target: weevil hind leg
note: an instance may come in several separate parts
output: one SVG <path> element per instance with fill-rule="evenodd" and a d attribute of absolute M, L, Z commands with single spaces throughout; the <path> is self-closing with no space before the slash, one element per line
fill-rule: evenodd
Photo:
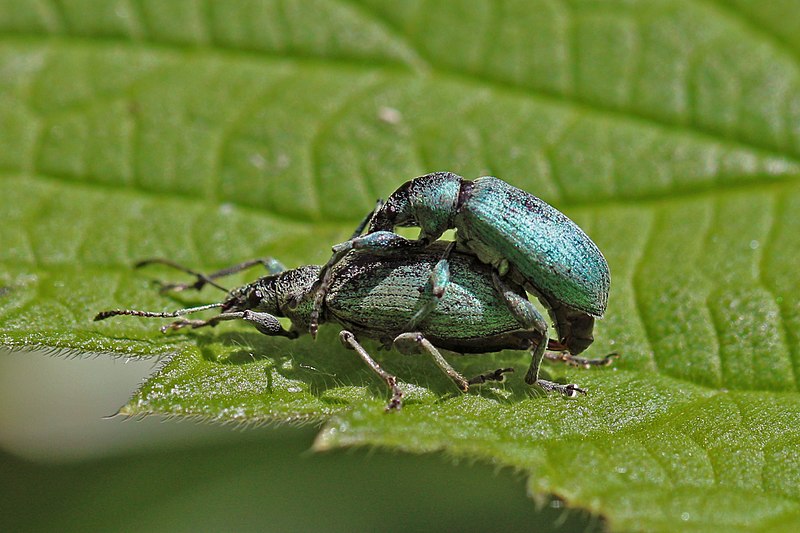
<path fill-rule="evenodd" d="M 568 398 L 573 398 L 579 395 L 586 395 L 588 390 L 581 388 L 575 384 L 561 384 L 545 380 L 537 380 L 536 384 L 543 389 L 546 393 L 553 392 L 557 392 Z"/>
<path fill-rule="evenodd" d="M 139 268 L 153 264 L 161 264 L 191 275 L 197 278 L 194 283 L 160 283 L 160 292 L 180 292 L 186 290 L 200 290 L 207 284 L 226 292 L 229 290 L 218 284 L 214 280 L 234 274 L 261 264 L 271 274 L 276 274 L 285 271 L 286 267 L 276 259 L 267 257 L 254 259 L 239 263 L 208 274 L 201 273 L 167 259 L 159 258 L 146 259 L 136 263 L 134 268 Z"/>
<path fill-rule="evenodd" d="M 430 355 L 434 362 L 456 385 L 463 392 L 468 392 L 470 385 L 481 385 L 487 382 L 500 382 L 504 381 L 506 373 L 514 372 L 514 368 L 503 368 L 484 373 L 469 379 L 467 379 L 450 365 L 435 346 L 419 332 L 409 332 L 398 335 L 395 339 L 393 344 L 402 354 L 409 354 L 426 353 Z"/>
<path fill-rule="evenodd" d="M 514 368 L 508 367 L 506 368 L 502 368 L 481 374 L 470 379 L 468 382 L 471 385 L 477 386 L 482 385 L 488 382 L 504 382 L 507 373 L 514 373 Z"/>
<path fill-rule="evenodd" d="M 567 350 L 562 351 L 547 351 L 544 357 L 550 361 L 563 363 L 572 366 L 587 369 L 591 367 L 610 366 L 619 356 L 618 352 L 613 352 L 609 353 L 604 356 L 596 358 L 588 358 L 572 355 Z"/>
<path fill-rule="evenodd" d="M 581 394 L 587 394 L 586 390 L 581 388 L 576 384 L 561 384 L 539 378 L 539 373 L 542 361 L 545 355 L 545 348 L 548 346 L 544 336 L 531 350 L 531 364 L 525 376 L 525 382 L 531 385 L 536 385 L 542 388 L 546 393 L 553 392 L 558 392 L 567 397 L 571 398 Z"/>
<path fill-rule="evenodd" d="M 497 290 L 502 294 L 510 311 L 518 321 L 523 329 L 539 333 L 539 340 L 531 351 L 531 362 L 525 377 L 525 382 L 531 385 L 540 381 L 538 377 L 541 364 L 547 344 L 543 339 L 547 339 L 547 323 L 541 314 L 529 300 L 512 289 L 501 279 L 497 273 L 493 273 L 493 281 Z"/>
<path fill-rule="evenodd" d="M 527 298 L 511 288 L 504 282 L 495 271 L 492 274 L 494 284 L 496 289 L 502 296 L 509 310 L 519 323 L 522 328 L 528 330 L 535 331 L 540 334 L 543 338 L 547 338 L 547 332 L 548 326 L 546 320 L 536 308 Z"/>
<path fill-rule="evenodd" d="M 355 336 L 352 332 L 346 330 L 342 330 L 339 336 L 342 343 L 346 348 L 354 350 L 368 367 L 384 381 L 391 393 L 391 397 L 385 409 L 388 412 L 401 410 L 402 406 L 403 392 L 398 385 L 396 377 L 382 369 L 379 364 L 375 361 L 357 340 Z"/>

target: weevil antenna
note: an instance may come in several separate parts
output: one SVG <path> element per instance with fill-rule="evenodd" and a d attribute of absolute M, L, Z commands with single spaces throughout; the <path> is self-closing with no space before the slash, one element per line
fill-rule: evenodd
<path fill-rule="evenodd" d="M 196 307 L 180 309 L 172 312 L 155 312 L 135 310 L 126 310 L 120 309 L 104 311 L 99 313 L 94 317 L 94 321 L 99 321 L 110 317 L 122 315 L 142 317 L 165 318 L 173 318 L 209 309 L 222 307 L 224 303 L 214 303 Z"/>

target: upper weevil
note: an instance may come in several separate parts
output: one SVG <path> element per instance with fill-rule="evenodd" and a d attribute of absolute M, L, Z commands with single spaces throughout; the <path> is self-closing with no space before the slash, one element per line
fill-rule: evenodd
<path fill-rule="evenodd" d="M 501 276 L 508 276 L 538 298 L 547 309 L 555 324 L 559 340 L 550 346 L 575 354 L 582 353 L 593 341 L 594 318 L 603 316 L 606 309 L 610 278 L 607 262 L 596 245 L 572 220 L 542 200 L 497 178 L 481 177 L 471 181 L 449 172 L 437 172 L 410 180 L 398 188 L 384 204 L 379 204 L 371 218 L 367 234 L 359 236 L 360 230 L 347 242 L 334 246 L 334 255 L 323 269 L 317 288 L 317 307 L 328 289 L 328 270 L 351 249 L 363 249 L 382 255 L 429 245 L 450 228 L 455 228 L 459 247 L 473 252 L 484 262 L 493 266 Z M 421 231 L 417 241 L 408 240 L 392 232 L 396 226 L 419 226 Z M 311 332 L 315 332 L 316 324 L 312 317 Z M 526 381 L 535 379 L 529 371 Z"/>
<path fill-rule="evenodd" d="M 424 352 L 465 392 L 471 385 L 500 379 L 512 369 L 497 369 L 468 380 L 450 366 L 435 347 L 463 353 L 480 353 L 511 349 L 527 349 L 534 352 L 537 383 L 547 391 L 557 391 L 570 396 L 584 392 L 575 385 L 564 385 L 537 379 L 543 351 L 535 348 L 547 344 L 547 339 L 541 335 L 541 318 L 519 285 L 501 280 L 490 268 L 470 254 L 451 253 L 447 262 L 440 260 L 445 249 L 438 245 L 432 248 L 412 250 L 408 254 L 380 257 L 360 250 L 349 253 L 332 269 L 331 282 L 321 310 L 320 320 L 338 322 L 343 328 L 339 337 L 347 347 L 355 350 L 364 362 L 383 379 L 392 393 L 387 409 L 400 409 L 403 394 L 394 377 L 379 366 L 359 343 L 355 336 L 377 339 L 387 346 L 393 345 L 405 353 Z M 223 302 L 166 313 L 130 310 L 112 310 L 99 313 L 95 321 L 119 315 L 178 319 L 161 330 L 211 326 L 227 320 L 245 320 L 266 335 L 294 338 L 308 329 L 314 301 L 313 286 L 320 273 L 320 266 L 305 266 L 269 275 L 230 292 Z M 213 280 L 260 262 L 276 271 L 281 268 L 277 262 L 252 261 L 205 276 L 165 260 L 155 260 L 198 276 L 194 284 L 169 284 L 164 287 L 173 290 L 198 289 L 207 283 L 222 288 Z M 221 313 L 207 320 L 187 319 L 182 316 L 211 308 L 221 308 Z M 582 360 L 581 365 L 607 364 L 610 359 Z M 276 317 L 289 317 L 292 325 L 289 330 L 284 329 Z"/>

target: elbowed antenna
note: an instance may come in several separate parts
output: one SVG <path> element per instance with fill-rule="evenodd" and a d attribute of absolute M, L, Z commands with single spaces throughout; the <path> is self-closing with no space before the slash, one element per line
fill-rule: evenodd
<path fill-rule="evenodd" d="M 224 303 L 214 303 L 196 307 L 180 309 L 172 312 L 155 312 L 135 310 L 124 310 L 120 309 L 103 311 L 99 313 L 94 317 L 94 321 L 99 321 L 110 317 L 123 315 L 130 316 L 144 317 L 163 318 L 173 318 L 209 309 L 222 307 Z"/>

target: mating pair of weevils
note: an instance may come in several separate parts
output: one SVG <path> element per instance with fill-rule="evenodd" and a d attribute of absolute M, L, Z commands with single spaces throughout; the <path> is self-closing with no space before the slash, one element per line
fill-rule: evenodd
<path fill-rule="evenodd" d="M 142 261 L 139 265 L 160 262 L 196 276 L 195 283 L 164 285 L 170 290 L 199 289 L 208 283 L 229 293 L 223 302 L 165 313 L 116 309 L 97 314 L 95 321 L 122 314 L 143 317 L 178 318 L 161 331 L 212 326 L 227 320 L 245 320 L 267 335 L 294 338 L 307 331 L 315 336 L 320 322 L 336 321 L 344 328 L 339 336 L 388 386 L 392 394 L 386 410 L 400 409 L 403 395 L 395 377 L 381 368 L 356 339 L 362 337 L 375 339 L 404 353 L 427 353 L 461 390 L 489 381 L 501 381 L 512 368 L 501 368 L 467 380 L 446 361 L 436 347 L 460 353 L 480 353 L 511 349 L 531 350 L 532 360 L 524 381 L 571 397 L 586 392 L 577 386 L 539 379 L 539 368 L 544 356 L 582 366 L 610 363 L 610 355 L 598 360 L 575 357 L 593 342 L 594 319 L 602 316 L 606 308 L 610 279 L 607 263 L 598 248 L 574 222 L 542 200 L 491 176 L 470 181 L 449 172 L 437 172 L 409 180 L 365 217 L 349 241 L 333 246 L 333 256 L 325 266 L 305 266 L 287 271 L 274 260 L 254 260 L 206 275 L 162 259 Z M 272 274 L 229 292 L 214 280 L 258 264 L 265 265 Z M 534 294 L 547 309 L 557 331 L 557 340 L 548 339 L 547 322 L 528 299 L 526 293 Z M 392 232 L 398 226 L 420 227 L 418 240 L 410 240 Z M 212 308 L 221 308 L 221 313 L 207 320 L 187 319 L 185 315 Z M 448 243 L 436 240 L 449 228 L 456 228 L 456 242 Z M 292 327 L 286 331 L 276 317 L 289 317 Z"/>

